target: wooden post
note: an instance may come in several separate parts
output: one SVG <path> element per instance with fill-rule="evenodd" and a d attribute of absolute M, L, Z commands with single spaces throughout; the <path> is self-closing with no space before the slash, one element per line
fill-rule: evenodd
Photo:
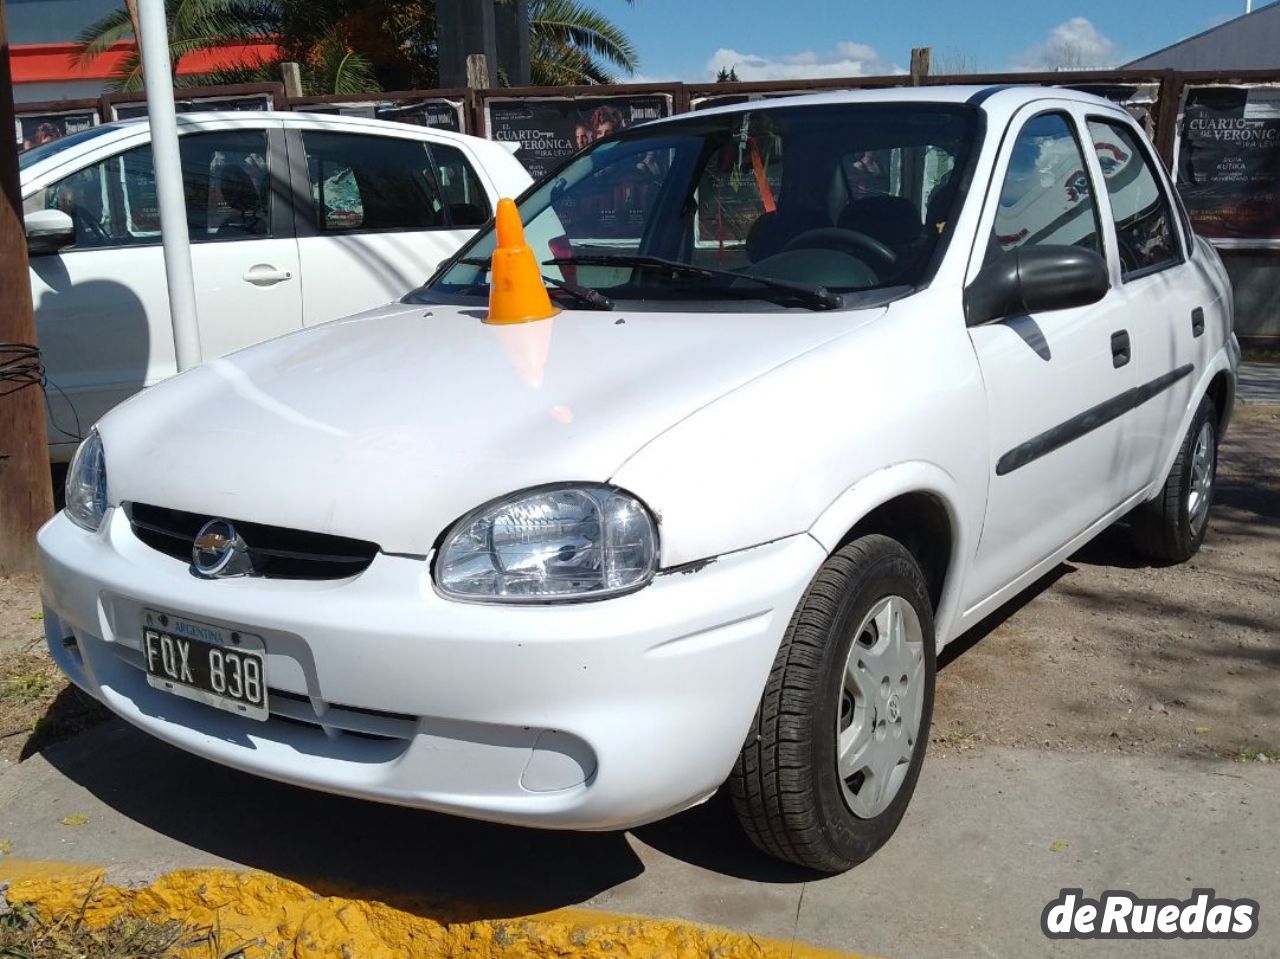
<path fill-rule="evenodd" d="M 485 89 L 490 87 L 487 60 L 485 54 L 469 54 L 466 59 L 466 86 L 472 89 Z"/>
<path fill-rule="evenodd" d="M 918 47 L 912 49 L 910 73 L 912 85 L 918 87 L 930 73 L 932 51 L 931 47 Z"/>
<path fill-rule="evenodd" d="M 300 68 L 299 63 L 290 61 L 279 64 L 286 97 L 290 99 L 299 98 L 303 96 Z"/>
<path fill-rule="evenodd" d="M 28 386 L 10 378 L 0 378 L 0 575 L 36 571 L 35 531 L 53 512 L 42 384 L 33 376 Z M 14 139 L 15 118 L 4 0 L 0 0 L 0 133 L 9 143 L 0 147 L 0 186 L 4 195 L 0 207 L 0 317 L 0 369 L 13 373 L 21 359 L 13 347 L 32 346 L 36 343 L 16 147 Z"/>
<path fill-rule="evenodd" d="M 932 51 L 930 47 L 912 48 L 911 57 L 911 66 L 910 70 L 911 82 L 913 86 L 919 86 L 930 73 Z"/>

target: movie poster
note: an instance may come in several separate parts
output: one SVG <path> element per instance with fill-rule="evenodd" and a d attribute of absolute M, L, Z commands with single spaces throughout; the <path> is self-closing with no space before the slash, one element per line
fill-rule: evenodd
<path fill-rule="evenodd" d="M 1280 86 L 1263 87 L 1209 87 L 1189 89 L 1180 121 L 1176 169 L 1178 188 L 1197 231 L 1205 237 L 1250 245 L 1280 240 Z"/>
<path fill-rule="evenodd" d="M 441 98 L 428 98 L 414 101 L 358 101 L 338 103 L 323 103 L 300 105 L 294 108 L 296 112 L 305 112 L 376 119 L 405 123 L 457 132 L 465 132 L 463 118 L 464 101 Z"/>
<path fill-rule="evenodd" d="M 85 130 L 97 124 L 98 120 L 96 111 L 88 109 L 74 112 L 21 115 L 16 117 L 15 130 L 16 140 L 19 152 L 55 139 Z"/>
<path fill-rule="evenodd" d="M 536 181 L 568 157 L 595 140 L 610 133 L 671 114 L 673 98 L 668 94 L 642 94 L 610 97 L 546 97 L 513 99 L 491 98 L 485 102 L 486 131 L 489 139 L 506 142 L 520 142 L 521 148 L 515 155 Z"/>
<path fill-rule="evenodd" d="M 264 93 L 229 97 L 205 97 L 194 99 L 175 99 L 175 108 L 177 113 L 213 111 L 268 111 L 274 109 L 274 100 L 272 96 Z M 112 103 L 111 108 L 115 119 L 120 120 L 147 116 L 147 105 L 145 100 Z"/>

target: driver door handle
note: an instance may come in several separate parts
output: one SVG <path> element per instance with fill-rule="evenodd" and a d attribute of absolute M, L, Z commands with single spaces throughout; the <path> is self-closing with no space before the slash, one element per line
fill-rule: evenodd
<path fill-rule="evenodd" d="M 256 286 L 270 286 L 280 282 L 292 279 L 292 272 L 285 270 L 281 270 L 269 264 L 256 264 L 243 274 L 244 281 Z"/>

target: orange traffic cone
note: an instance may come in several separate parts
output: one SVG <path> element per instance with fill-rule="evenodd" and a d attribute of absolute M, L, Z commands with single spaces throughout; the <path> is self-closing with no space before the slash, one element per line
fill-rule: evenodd
<path fill-rule="evenodd" d="M 489 311 L 484 321 L 491 324 L 510 324 L 527 323 L 552 317 L 559 312 L 552 304 L 542 279 L 539 266 L 530 247 L 526 245 L 519 213 L 514 202 L 507 197 L 499 201 L 496 217 L 497 244 L 492 254 Z"/>

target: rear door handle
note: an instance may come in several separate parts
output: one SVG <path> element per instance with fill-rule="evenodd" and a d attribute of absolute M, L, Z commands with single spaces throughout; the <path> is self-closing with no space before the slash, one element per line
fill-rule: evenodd
<path fill-rule="evenodd" d="M 1129 363 L 1131 354 L 1129 333 L 1125 330 L 1121 330 L 1111 334 L 1111 346 L 1113 361 L 1113 367 L 1119 368 Z"/>
<path fill-rule="evenodd" d="M 1204 333 L 1205 325 L 1205 315 L 1203 307 L 1197 307 L 1192 312 L 1192 325 L 1193 337 L 1199 337 Z"/>
<path fill-rule="evenodd" d="M 292 279 L 292 272 L 285 270 L 281 270 L 269 264 L 256 264 L 243 274 L 243 279 L 247 282 L 256 286 L 269 286 Z"/>

